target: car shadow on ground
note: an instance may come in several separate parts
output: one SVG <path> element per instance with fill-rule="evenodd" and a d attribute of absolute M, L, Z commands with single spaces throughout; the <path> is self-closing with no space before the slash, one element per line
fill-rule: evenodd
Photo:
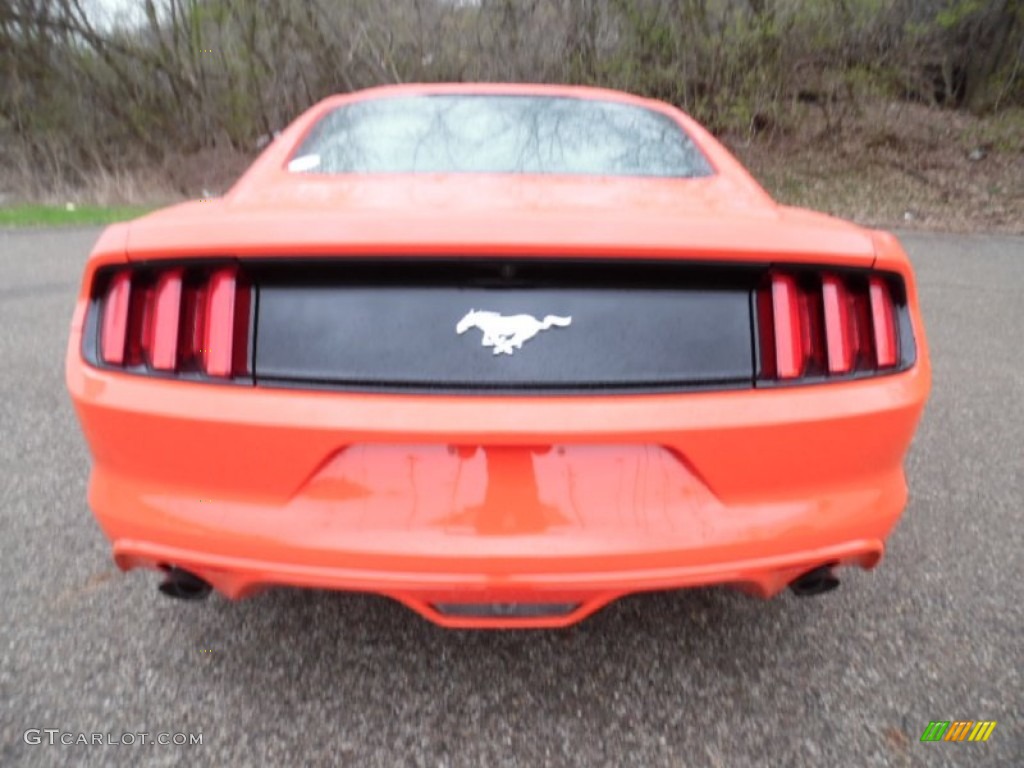
<path fill-rule="evenodd" d="M 296 658 L 305 660 L 293 670 L 305 677 L 311 664 L 320 671 L 307 680 L 311 686 L 333 685 L 352 673 L 353 659 L 386 690 L 389 677 L 398 690 L 418 689 L 413 678 L 420 676 L 425 687 L 441 673 L 450 685 L 475 687 L 498 675 L 515 677 L 528 687 L 548 685 L 552 675 L 575 687 L 609 676 L 636 675 L 638 664 L 650 665 L 654 676 L 643 675 L 648 685 L 677 676 L 710 675 L 740 680 L 754 671 L 767 672 L 784 656 L 799 655 L 812 634 L 822 603 L 783 596 L 765 602 L 722 587 L 641 594 L 620 599 L 573 627 L 550 630 L 454 630 L 437 627 L 395 601 L 377 596 L 278 588 L 237 603 L 215 596 L 204 605 L 179 605 L 173 632 L 180 642 L 209 646 L 228 674 L 259 678 L 269 667 L 291 666 Z"/>

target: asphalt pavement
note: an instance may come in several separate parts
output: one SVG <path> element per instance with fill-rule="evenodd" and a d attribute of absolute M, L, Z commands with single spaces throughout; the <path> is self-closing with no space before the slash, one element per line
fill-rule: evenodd
<path fill-rule="evenodd" d="M 495 633 L 442 630 L 383 598 L 323 592 L 274 591 L 243 602 L 182 603 L 158 596 L 155 573 L 119 574 L 85 501 L 89 458 L 62 381 L 69 319 L 83 263 L 99 230 L 0 233 L 0 766 L 97 765 L 350 766 L 859 766 L 1024 765 L 1024 343 L 1024 238 L 904 234 L 918 274 L 934 369 L 934 390 L 907 464 L 912 501 L 875 572 L 844 571 L 841 589 L 820 598 L 759 600 L 718 588 L 639 596 L 620 601 L 570 630 Z M 997 720 L 988 744 L 919 742 L 931 720 Z M 60 745 L 62 734 L 99 733 L 105 741 L 145 732 L 149 743 Z M 202 745 L 177 746 L 152 743 L 159 734 L 202 734 Z"/>

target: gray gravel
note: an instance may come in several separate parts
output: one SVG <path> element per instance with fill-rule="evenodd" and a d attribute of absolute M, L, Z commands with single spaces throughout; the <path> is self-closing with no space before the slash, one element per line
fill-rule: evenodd
<path fill-rule="evenodd" d="M 85 502 L 88 457 L 63 386 L 63 346 L 82 264 L 97 230 L 56 232 L 0 232 L 0 412 L 2 416 L 0 534 L 0 765 L 356 765 L 360 766 L 643 765 L 743 766 L 1024 765 L 1022 551 L 1024 411 L 1024 239 L 927 235 L 904 236 L 918 270 L 934 363 L 935 390 L 908 464 L 913 501 L 876 573 L 847 572 L 839 592 L 806 601 L 787 596 L 767 602 L 713 589 L 629 598 L 567 631 L 479 633 L 440 630 L 383 598 L 279 590 L 245 602 L 178 603 L 158 597 L 152 573 L 118 574 Z M 22 736 L 31 727 L 72 732 L 202 732 L 202 746 L 28 746 Z M 918 740 L 929 719 L 997 719 L 989 744 L 922 744 Z"/>

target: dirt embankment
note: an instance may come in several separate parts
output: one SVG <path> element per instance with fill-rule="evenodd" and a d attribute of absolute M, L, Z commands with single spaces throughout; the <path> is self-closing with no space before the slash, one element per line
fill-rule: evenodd
<path fill-rule="evenodd" d="M 870 105 L 846 119 L 840 131 L 830 131 L 821 113 L 808 105 L 797 130 L 752 139 L 727 137 L 725 141 L 779 202 L 817 209 L 872 226 L 967 232 L 1024 233 L 1024 110 L 1009 110 L 992 117 L 980 118 L 961 112 L 904 103 Z"/>

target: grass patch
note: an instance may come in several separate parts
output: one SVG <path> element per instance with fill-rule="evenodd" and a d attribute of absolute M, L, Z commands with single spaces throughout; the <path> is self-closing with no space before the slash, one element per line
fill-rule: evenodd
<path fill-rule="evenodd" d="M 46 205 L 26 205 L 0 207 L 0 226 L 16 227 L 33 226 L 101 225 L 135 218 L 154 209 L 150 206 L 77 206 L 70 210 L 66 206 Z"/>

